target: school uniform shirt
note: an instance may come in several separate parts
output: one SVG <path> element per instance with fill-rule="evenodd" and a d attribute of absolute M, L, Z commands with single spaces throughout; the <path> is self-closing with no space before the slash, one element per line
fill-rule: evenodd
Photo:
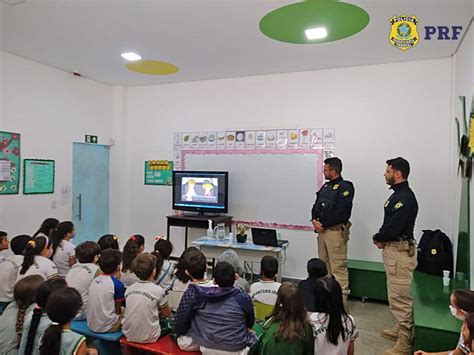
<path fill-rule="evenodd" d="M 99 275 L 93 280 L 89 289 L 89 298 L 87 310 L 87 320 L 88 326 L 93 332 L 104 333 L 109 331 L 113 325 L 117 323 L 119 319 L 119 315 L 116 314 L 115 307 L 115 302 L 119 302 L 124 300 L 125 287 L 122 282 L 111 275 Z"/>
<path fill-rule="evenodd" d="M 63 355 L 76 355 L 81 345 L 85 343 L 86 339 L 83 335 L 78 334 L 74 332 L 69 329 L 64 329 L 61 335 L 60 354 Z"/>
<path fill-rule="evenodd" d="M 71 258 L 75 257 L 75 245 L 67 240 L 62 240 L 56 250 L 52 259 L 55 265 L 57 266 L 59 274 L 63 277 L 66 276 L 71 267 L 69 263 Z"/>
<path fill-rule="evenodd" d="M 18 354 L 16 325 L 18 309 L 16 302 L 11 302 L 7 307 L 3 313 L 0 317 L 0 354 L 5 355 L 14 355 Z M 27 309 L 26 314 L 32 310 L 34 306 L 31 306 Z"/>
<path fill-rule="evenodd" d="M 0 263 L 13 255 L 14 255 L 12 251 L 9 249 L 4 250 L 0 251 Z"/>
<path fill-rule="evenodd" d="M 3 262 L 0 262 L 0 302 L 13 302 L 13 293 L 14 287 L 16 283 L 18 273 L 23 262 L 23 255 L 12 255 L 4 260 Z"/>
<path fill-rule="evenodd" d="M 174 268 L 175 264 L 168 260 L 164 260 L 162 268 L 160 273 L 157 279 L 156 284 L 160 286 L 166 291 L 170 289 L 173 285 L 173 278 Z"/>
<path fill-rule="evenodd" d="M 149 343 L 156 342 L 160 336 L 161 332 L 159 310 L 167 306 L 167 299 L 164 289 L 152 282 L 140 280 L 128 288 L 125 293 L 126 306 L 124 316 L 122 323 L 122 331 L 129 341 L 140 343 Z"/>
<path fill-rule="evenodd" d="M 207 288 L 208 287 L 217 287 L 217 285 L 215 284 L 213 279 L 205 279 L 207 280 L 192 282 L 192 283 L 198 286 Z"/>
<path fill-rule="evenodd" d="M 346 355 L 347 353 L 350 342 L 354 340 L 358 337 L 358 329 L 353 317 L 349 315 L 345 320 L 343 317 L 343 324 L 345 336 L 345 342 L 340 334 L 338 340 L 338 345 L 331 344 L 327 337 L 327 333 L 329 321 L 329 314 L 315 312 L 313 313 L 308 313 L 310 322 L 312 326 L 315 341 L 314 346 L 314 353 L 317 354 Z"/>
<path fill-rule="evenodd" d="M 253 302 L 258 302 L 269 305 L 274 305 L 276 302 L 278 289 L 282 285 L 278 282 L 272 281 L 260 281 L 255 283 L 250 286 L 250 295 Z"/>
<path fill-rule="evenodd" d="M 134 275 L 136 274 L 130 271 L 132 270 L 128 270 L 124 272 L 121 272 L 120 279 L 120 280 L 126 288 L 131 286 L 140 280 L 139 279 L 136 275 Z"/>
<path fill-rule="evenodd" d="M 34 262 L 26 272 L 27 273 L 20 275 L 18 272 L 17 283 L 21 279 L 27 276 L 34 275 L 40 275 L 46 280 L 53 277 L 58 275 L 58 270 L 55 264 L 49 259 L 39 255 L 34 256 Z M 20 265 L 19 272 L 22 270 Z"/>
<path fill-rule="evenodd" d="M 184 292 L 186 291 L 188 287 L 191 283 L 191 281 L 184 283 L 176 278 L 174 278 L 172 285 L 172 289 L 173 291 Z"/>
<path fill-rule="evenodd" d="M 34 340 L 33 350 L 32 351 L 32 355 L 39 355 L 39 349 L 43 335 L 46 329 L 51 325 L 51 321 L 45 312 L 41 316 L 36 333 Z M 27 341 L 28 336 L 27 335 L 29 331 L 32 319 L 33 312 L 29 312 L 25 317 L 25 318 L 19 351 L 19 354 L 24 354 L 25 352 Z"/>
<path fill-rule="evenodd" d="M 98 274 L 99 270 L 99 266 L 95 264 L 91 263 L 75 263 L 69 271 L 66 276 L 65 280 L 69 287 L 75 288 L 81 295 L 82 300 L 83 304 L 81 308 L 75 318 L 77 320 L 85 320 L 87 317 L 86 313 L 89 297 L 89 288 L 93 280 Z"/>
<path fill-rule="evenodd" d="M 277 333 L 281 323 L 270 318 L 263 326 L 264 332 L 260 339 L 259 352 L 260 355 L 314 355 L 314 340 L 312 328 L 309 324 L 303 334 L 298 334 L 303 337 L 296 339 L 290 342 L 277 338 Z"/>

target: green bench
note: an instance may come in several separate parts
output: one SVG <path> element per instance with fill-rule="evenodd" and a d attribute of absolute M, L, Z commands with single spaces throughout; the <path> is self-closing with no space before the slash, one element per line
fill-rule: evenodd
<path fill-rule="evenodd" d="M 388 302 L 385 271 L 383 263 L 377 262 L 357 260 L 348 260 L 349 281 L 350 295 L 352 297 L 360 297 L 364 301 L 370 299 L 384 301 Z"/>
<path fill-rule="evenodd" d="M 430 352 L 435 352 L 451 350 L 455 348 L 459 339 L 462 323 L 451 315 L 449 308 L 450 300 L 450 294 L 457 288 L 468 288 L 467 281 L 457 280 L 451 280 L 450 286 L 443 287 L 442 278 L 415 271 L 412 292 L 414 303 L 414 347 L 416 351 L 420 349 Z"/>

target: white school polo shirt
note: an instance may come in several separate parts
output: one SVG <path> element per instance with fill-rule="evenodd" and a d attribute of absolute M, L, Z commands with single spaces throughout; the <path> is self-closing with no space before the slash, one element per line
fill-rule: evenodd
<path fill-rule="evenodd" d="M 338 340 L 338 345 L 335 345 L 329 342 L 327 337 L 327 333 L 329 321 L 329 314 L 315 312 L 313 313 L 308 313 L 310 322 L 312 326 L 315 341 L 314 352 L 316 354 L 347 355 L 347 353 L 350 342 L 358 337 L 358 329 L 353 317 L 349 315 L 346 319 L 342 319 L 344 328 L 345 338 L 344 342 L 340 334 Z"/>
<path fill-rule="evenodd" d="M 115 301 L 124 301 L 124 295 L 125 289 L 123 283 L 111 275 L 99 275 L 93 280 L 89 289 L 89 298 L 87 310 L 87 320 L 88 326 L 92 331 L 100 333 L 108 332 L 114 324 L 118 323 L 119 317 L 115 310 Z"/>
<path fill-rule="evenodd" d="M 255 283 L 250 286 L 250 295 L 253 302 L 257 301 L 258 302 L 269 305 L 275 305 L 277 297 L 278 288 L 282 285 L 278 282 L 272 281 L 260 281 Z"/>
<path fill-rule="evenodd" d="M 9 302 L 13 301 L 13 292 L 19 270 L 23 262 L 23 255 L 13 255 L 0 263 L 0 302 Z"/>
<path fill-rule="evenodd" d="M 58 269 L 59 274 L 63 277 L 66 276 L 71 267 L 69 263 L 70 258 L 75 257 L 75 248 L 74 244 L 67 240 L 62 240 L 57 248 L 55 253 L 52 259 Z"/>
<path fill-rule="evenodd" d="M 21 279 L 27 276 L 34 275 L 38 275 L 42 276 L 45 280 L 58 275 L 58 271 L 56 265 L 49 259 L 39 255 L 34 256 L 34 262 L 26 272 L 25 274 L 21 275 L 19 273 L 21 270 L 21 265 L 18 271 L 18 275 L 17 282 Z"/>
<path fill-rule="evenodd" d="M 124 316 L 122 323 L 122 331 L 129 341 L 141 343 L 149 343 L 158 341 L 161 331 L 159 313 L 159 309 L 167 306 L 167 298 L 163 289 L 152 282 L 144 281 L 138 281 L 127 289 L 125 293 L 126 305 Z"/>
<path fill-rule="evenodd" d="M 173 280 L 174 276 L 173 276 L 175 264 L 168 260 L 164 260 L 162 268 L 160 273 L 157 279 L 156 284 L 162 287 L 165 291 L 170 289 L 173 285 Z"/>
<path fill-rule="evenodd" d="M 122 272 L 121 271 L 120 280 L 124 285 L 126 288 L 131 286 L 140 280 L 139 279 L 137 276 L 135 276 L 137 275 L 130 270 L 126 270 L 128 271 Z"/>
<path fill-rule="evenodd" d="M 93 280 L 97 275 L 99 271 L 99 266 L 95 264 L 91 263 L 76 263 L 72 267 L 67 274 L 65 279 L 68 286 L 76 289 L 81 295 L 82 300 L 83 304 L 80 310 L 74 319 L 78 320 L 85 320 L 87 316 L 86 313 L 89 297 L 89 288 Z"/>

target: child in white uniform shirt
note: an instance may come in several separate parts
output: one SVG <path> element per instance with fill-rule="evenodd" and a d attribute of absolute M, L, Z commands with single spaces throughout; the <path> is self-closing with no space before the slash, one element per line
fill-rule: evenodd
<path fill-rule="evenodd" d="M 163 238 L 159 238 L 155 243 L 154 247 L 154 251 L 159 253 L 163 260 L 163 264 L 160 273 L 157 278 L 156 284 L 162 287 L 166 292 L 172 287 L 173 283 L 173 276 L 175 264 L 170 261 L 169 258 L 173 250 L 173 246 L 170 241 Z"/>
<path fill-rule="evenodd" d="M 278 267 L 279 267 L 277 259 L 272 256 L 267 255 L 262 258 L 261 263 L 261 277 L 260 281 L 255 283 L 250 286 L 250 295 L 253 302 L 258 302 L 269 305 L 275 305 L 277 298 L 277 294 L 278 290 L 281 285 L 280 283 L 275 281 L 275 277 L 278 272 Z"/>
<path fill-rule="evenodd" d="M 21 235 L 13 238 L 10 243 L 11 249 L 14 254 L 0 262 L 0 316 L 3 310 L 13 299 L 14 287 L 16 282 L 19 269 L 23 262 L 23 253 L 26 246 L 31 237 L 27 235 Z"/>
<path fill-rule="evenodd" d="M 6 232 L 2 231 L 0 231 L 0 263 L 8 257 L 12 255 L 12 253 L 10 249 L 9 251 L 9 246 L 8 235 Z"/>
<path fill-rule="evenodd" d="M 132 262 L 134 258 L 144 251 L 144 247 L 145 241 L 143 236 L 136 234 L 138 235 L 132 235 L 126 243 L 123 250 L 122 259 L 122 267 L 121 271 L 120 280 L 124 285 L 125 287 L 129 287 L 139 280 L 137 276 L 133 272 L 131 269 Z"/>
<path fill-rule="evenodd" d="M 15 301 L 9 304 L 0 318 L 0 354 L 5 355 L 16 355 L 18 351 L 19 340 L 22 335 L 23 325 L 26 314 L 30 313 L 34 306 L 38 289 L 44 282 L 43 278 L 38 275 L 33 275 L 24 278 L 15 285 L 14 292 Z"/>
<path fill-rule="evenodd" d="M 206 274 L 207 264 L 206 259 L 203 253 L 199 250 L 193 250 L 189 252 L 184 256 L 185 273 L 191 278 L 192 283 L 202 287 L 217 287 L 217 286 L 212 279 L 208 279 Z"/>
<path fill-rule="evenodd" d="M 56 266 L 50 259 L 52 243 L 48 237 L 41 235 L 28 241 L 27 245 L 24 252 L 24 258 L 18 276 L 17 281 L 26 276 L 38 274 L 42 276 L 45 280 L 54 277 L 58 276 L 58 271 Z"/>
<path fill-rule="evenodd" d="M 98 261 L 102 273 L 93 280 L 89 289 L 89 298 L 87 310 L 87 320 L 88 326 L 92 331 L 100 333 L 114 332 L 121 328 L 121 310 L 124 300 L 125 287 L 122 282 L 115 277 L 119 270 L 120 266 L 121 255 L 120 251 L 112 249 L 107 249 L 102 251 Z"/>
<path fill-rule="evenodd" d="M 192 251 L 199 251 L 199 249 L 195 247 L 189 247 L 184 250 L 175 266 L 174 271 L 173 279 L 171 287 L 172 291 L 182 292 L 186 291 L 187 287 L 191 283 L 191 279 L 186 273 L 186 269 L 184 259 L 187 254 Z"/>
<path fill-rule="evenodd" d="M 66 277 L 66 281 L 69 286 L 75 288 L 80 293 L 82 301 L 82 306 L 78 312 L 75 319 L 78 320 L 86 320 L 86 312 L 89 296 L 89 288 L 93 280 L 99 274 L 99 267 L 97 264 L 100 253 L 100 247 L 98 243 L 90 241 L 88 241 L 81 244 L 76 247 L 76 255 L 78 262 L 69 271 Z"/>
<path fill-rule="evenodd" d="M 71 221 L 66 221 L 58 224 L 56 228 L 52 232 L 52 236 L 51 238 L 53 242 L 52 261 L 54 262 L 58 269 L 60 276 L 65 277 L 67 273 L 70 269 L 76 262 L 75 252 L 75 248 L 74 244 L 70 241 L 75 235 L 75 230 L 74 225 Z"/>
<path fill-rule="evenodd" d="M 136 257 L 132 263 L 132 269 L 140 280 L 128 288 L 125 293 L 126 307 L 122 324 L 122 331 L 129 341 L 141 343 L 149 343 L 156 342 L 160 336 L 161 331 L 160 324 L 160 317 L 163 318 L 169 317 L 171 313 L 164 290 L 159 286 L 155 284 L 157 272 L 157 258 L 151 254 L 147 253 L 142 253 Z"/>
<path fill-rule="evenodd" d="M 354 344 L 355 340 L 358 336 L 358 330 L 353 317 L 346 313 L 343 302 L 341 285 L 334 279 L 329 277 L 322 277 L 316 281 L 314 290 L 315 294 L 314 300 L 315 304 L 314 306 L 315 312 L 309 313 L 309 319 L 312 326 L 315 341 L 314 350 L 314 354 L 350 355 L 354 355 Z"/>
<path fill-rule="evenodd" d="M 77 290 L 71 287 L 67 287 L 56 291 L 50 296 L 46 308 L 47 314 L 52 322 L 50 326 L 45 331 L 41 341 L 40 350 L 40 354 L 56 354 L 79 355 L 87 355 L 86 339 L 84 336 L 71 331 L 71 322 L 82 305 L 81 297 Z"/>

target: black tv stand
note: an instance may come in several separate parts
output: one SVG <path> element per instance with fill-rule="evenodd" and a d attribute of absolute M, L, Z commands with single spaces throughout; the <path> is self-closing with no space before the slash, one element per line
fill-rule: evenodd
<path fill-rule="evenodd" d="M 223 223 L 230 230 L 232 223 L 232 216 L 224 215 L 204 215 L 192 214 L 186 215 L 171 215 L 167 216 L 167 239 L 170 240 L 170 226 L 185 227 L 185 248 L 189 247 L 188 246 L 188 228 L 208 229 L 208 220 L 212 220 L 212 225 L 213 229 L 216 225 Z"/>

